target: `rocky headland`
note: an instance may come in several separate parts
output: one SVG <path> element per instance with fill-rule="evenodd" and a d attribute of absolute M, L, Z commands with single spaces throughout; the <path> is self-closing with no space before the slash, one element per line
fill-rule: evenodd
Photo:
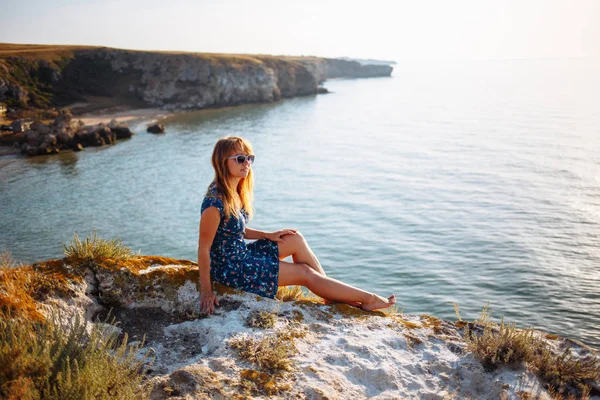
<path fill-rule="evenodd" d="M 66 149 L 80 150 L 84 147 L 114 143 L 118 139 L 131 136 L 126 126 L 116 122 L 86 127 L 63 108 L 68 106 L 76 116 L 98 111 L 111 114 L 118 111 L 144 109 L 174 111 L 195 110 L 253 103 L 271 102 L 286 98 L 328 92 L 320 84 L 327 79 L 390 76 L 393 68 L 387 65 L 365 65 L 354 61 L 312 57 L 304 57 L 136 51 L 101 47 L 0 44 L 0 143 L 29 156 L 53 154 Z"/>
<path fill-rule="evenodd" d="M 398 399 L 542 399 L 598 397 L 600 358 L 597 352 L 579 342 L 532 330 L 520 331 L 482 319 L 476 322 L 447 321 L 426 315 L 408 315 L 401 312 L 367 312 L 344 305 L 324 305 L 319 299 L 296 288 L 281 291 L 274 301 L 215 285 L 221 302 L 213 316 L 199 314 L 198 272 L 195 262 L 154 256 L 134 255 L 125 259 L 84 259 L 71 256 L 37 263 L 31 266 L 0 267 L 0 308 L 4 321 L 18 321 L 19 326 L 54 323 L 66 332 L 73 328 L 73 321 L 83 321 L 88 331 L 95 326 L 104 326 L 103 333 L 127 337 L 132 350 L 146 362 L 136 398 L 167 399 L 285 398 L 304 399 Z M 6 345 L 0 355 L 12 373 L 0 374 L 0 396 L 20 392 L 15 388 L 36 383 L 36 371 L 20 367 L 27 351 Z M 107 314 L 116 319 L 117 324 L 105 324 Z M 533 346 L 526 357 L 524 343 Z M 118 394 L 119 387 L 107 388 Z"/>
<path fill-rule="evenodd" d="M 362 65 L 358 62 L 314 57 L 302 57 L 142 51 L 125 50 L 102 47 L 18 45 L 0 43 L 0 102 L 6 103 L 7 107 L 32 107 L 42 109 L 53 107 L 61 107 L 77 102 L 122 105 L 140 108 L 157 107 L 172 110 L 181 110 L 228 106 L 249 103 L 269 102 L 288 97 L 320 93 L 319 84 L 329 78 L 390 76 L 393 68 L 387 65 Z"/>

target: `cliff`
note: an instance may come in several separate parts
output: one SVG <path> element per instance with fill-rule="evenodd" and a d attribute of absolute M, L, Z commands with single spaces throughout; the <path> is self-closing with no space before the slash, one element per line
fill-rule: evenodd
<path fill-rule="evenodd" d="M 290 57 L 289 59 L 299 62 L 307 68 L 316 78 L 319 83 L 321 83 L 328 79 L 339 78 L 356 78 L 381 77 L 390 76 L 394 68 L 388 65 L 362 64 L 356 61 L 350 60 L 334 59 L 311 57 Z"/>
<path fill-rule="evenodd" d="M 554 399 L 569 396 L 597 396 L 600 361 L 597 352 L 577 342 L 536 331 L 519 331 L 488 322 L 445 321 L 428 315 L 407 315 L 394 310 L 388 313 L 364 311 L 344 305 L 324 305 L 319 299 L 296 288 L 281 291 L 274 301 L 215 285 L 221 303 L 212 317 L 198 311 L 197 268 L 194 262 L 153 256 L 129 255 L 125 258 L 84 258 L 71 255 L 66 258 L 42 262 L 29 266 L 0 267 L 0 310 L 4 321 L 14 321 L 21 331 L 30 323 L 41 324 L 52 322 L 70 335 L 75 320 L 84 321 L 88 332 L 94 326 L 108 326 L 103 322 L 110 313 L 119 323 L 102 332 L 129 338 L 129 346 L 138 358 L 150 354 L 137 390 L 131 398 L 174 399 L 205 398 L 297 398 L 319 399 L 408 398 L 431 399 L 463 398 L 512 399 Z M 29 351 L 10 339 L 0 350 L 0 357 L 11 373 L 0 373 L 0 395 L 6 396 L 24 385 L 34 386 L 39 370 L 21 367 Z M 124 391 L 113 382 L 107 390 L 114 395 Z M 524 342 L 536 348 L 523 359 Z M 490 339 L 483 350 L 474 350 L 486 337 Z M 4 341 L 8 322 L 2 322 L 0 332 Z M 138 381 L 129 378 L 123 385 Z M 72 376 L 68 384 L 78 381 Z"/>
<path fill-rule="evenodd" d="M 356 62 L 323 58 L 249 55 L 138 51 L 96 47 L 20 45 L 0 44 L 0 102 L 5 102 L 8 107 L 31 107 L 40 109 L 65 106 L 77 102 L 86 102 L 107 105 L 127 105 L 133 107 L 160 107 L 166 109 L 195 109 L 274 101 L 282 98 L 319 93 L 319 85 L 324 79 L 336 77 L 390 76 L 392 68 L 387 66 L 363 66 Z"/>

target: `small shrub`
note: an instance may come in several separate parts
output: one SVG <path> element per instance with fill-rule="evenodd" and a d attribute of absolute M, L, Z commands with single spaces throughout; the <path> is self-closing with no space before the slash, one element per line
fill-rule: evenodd
<path fill-rule="evenodd" d="M 268 311 L 262 310 L 253 310 L 246 319 L 246 325 L 250 327 L 255 327 L 265 329 L 274 327 L 276 323 L 278 318 L 276 313 Z"/>
<path fill-rule="evenodd" d="M 240 357 L 253 363 L 263 369 L 273 373 L 280 373 L 284 371 L 291 371 L 293 366 L 291 358 L 296 351 L 295 345 L 293 341 L 278 334 L 273 336 L 266 336 L 260 340 L 248 337 L 241 337 L 232 339 L 229 343 L 231 347 L 237 350 Z"/>
<path fill-rule="evenodd" d="M 465 324 L 465 341 L 469 350 L 479 358 L 487 371 L 492 371 L 502 364 L 507 364 L 523 362 L 537 371 L 539 377 L 546 385 L 552 398 L 588 398 L 591 390 L 586 382 L 600 380 L 600 361 L 593 355 L 583 358 L 574 356 L 569 347 L 560 354 L 556 354 L 545 341 L 535 337 L 531 329 L 522 330 L 516 329 L 515 324 L 494 323 L 490 320 L 489 303 L 483 310 L 476 323 L 484 326 L 483 333 L 476 334 L 469 329 L 470 324 Z"/>
<path fill-rule="evenodd" d="M 489 323 L 486 325 L 482 334 L 478 335 L 470 331 L 469 326 L 466 327 L 465 340 L 468 349 L 478 357 L 487 371 L 491 371 L 497 368 L 501 364 L 511 364 L 530 360 L 537 346 L 537 341 L 533 335 L 533 331 L 529 329 L 524 330 L 516 329 L 516 324 L 505 324 L 503 320 L 499 325 Z"/>
<path fill-rule="evenodd" d="M 537 371 L 540 378 L 547 383 L 548 386 L 560 393 L 564 393 L 569 388 L 577 388 L 583 398 L 585 393 L 589 394 L 590 388 L 583 383 L 588 380 L 593 381 L 600 379 L 600 361 L 594 357 L 589 357 L 581 359 L 575 359 L 570 348 L 565 349 L 562 353 L 558 354 L 554 353 L 547 347 L 540 347 L 540 348 L 533 359 L 532 364 Z"/>
<path fill-rule="evenodd" d="M 486 371 L 492 371 L 502 364 L 514 364 L 531 360 L 534 353 L 539 345 L 539 341 L 534 337 L 532 329 L 521 330 L 516 328 L 516 324 L 505 324 L 502 318 L 500 325 L 491 320 L 491 314 L 488 302 L 484 307 L 479 317 L 474 323 L 484 326 L 483 333 L 478 333 L 472 332 L 468 324 L 465 326 L 465 340 L 468 350 L 475 354 L 477 358 L 481 361 L 483 366 Z M 457 303 L 455 306 L 455 310 L 460 321 L 460 316 Z"/>
<path fill-rule="evenodd" d="M 131 249 L 123 245 L 119 238 L 110 240 L 99 239 L 95 229 L 91 236 L 82 241 L 75 232 L 73 241 L 67 245 L 63 245 L 64 249 L 64 253 L 70 262 L 80 265 L 81 264 L 101 261 L 106 259 L 119 260 L 128 260 L 135 256 Z"/>
<path fill-rule="evenodd" d="M 139 360 L 135 358 L 140 348 L 128 346 L 125 338 L 121 343 L 117 342 L 116 335 L 110 335 L 106 329 L 95 327 L 87 334 L 86 324 L 78 319 L 73 320 L 69 326 L 61 326 L 56 322 L 40 323 L 26 322 L 3 315 L 0 321 L 0 363 L 3 367 L 0 371 L 0 398 L 15 399 L 19 398 L 36 399 L 136 399 L 148 397 L 148 390 L 142 386 L 143 371 L 146 359 Z"/>

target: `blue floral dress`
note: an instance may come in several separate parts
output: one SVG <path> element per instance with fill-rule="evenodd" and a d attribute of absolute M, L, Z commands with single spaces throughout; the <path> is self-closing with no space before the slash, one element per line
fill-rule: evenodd
<path fill-rule="evenodd" d="M 243 238 L 249 217 L 243 209 L 237 217 L 232 216 L 227 220 L 224 214 L 224 206 L 214 186 L 202 201 L 201 212 L 212 206 L 216 207 L 220 212 L 221 219 L 211 248 L 210 255 L 211 279 L 227 286 L 238 289 L 265 297 L 274 298 L 278 290 L 279 256 L 277 243 L 266 239 L 260 239 L 247 245 Z"/>

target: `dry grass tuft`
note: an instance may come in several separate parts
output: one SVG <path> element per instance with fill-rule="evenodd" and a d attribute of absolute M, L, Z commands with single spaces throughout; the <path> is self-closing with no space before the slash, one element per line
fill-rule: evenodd
<path fill-rule="evenodd" d="M 97 236 L 95 229 L 90 236 L 81 242 L 76 232 L 72 242 L 67 245 L 63 245 L 64 249 L 64 253 L 70 263 L 77 265 L 94 262 L 102 261 L 107 259 L 116 260 L 128 260 L 135 256 L 131 249 L 123 245 L 119 238 L 108 240 L 102 239 Z"/>
<path fill-rule="evenodd" d="M 298 338 L 303 338 L 309 333 L 307 326 L 296 322 L 292 322 L 288 328 L 280 331 L 278 334 L 281 340 L 285 340 L 292 341 Z"/>
<path fill-rule="evenodd" d="M 321 304 L 325 303 L 324 299 L 316 295 L 307 289 L 306 289 L 301 286 L 285 286 L 279 287 L 275 298 L 279 300 L 284 302 L 297 301 L 303 301 Z"/>
<path fill-rule="evenodd" d="M 580 389 L 578 395 L 582 395 L 587 392 L 589 396 L 590 388 L 584 383 L 587 381 L 597 381 L 600 377 L 600 361 L 595 357 L 588 356 L 587 358 L 579 359 L 574 358 L 570 348 L 565 349 L 560 355 L 553 352 L 547 347 L 540 347 L 537 352 L 531 363 L 537 371 L 540 378 L 546 382 L 548 386 L 554 389 L 559 393 L 564 394 L 570 388 Z"/>
<path fill-rule="evenodd" d="M 513 364 L 525 362 L 531 359 L 538 345 L 538 342 L 533 335 L 533 330 L 529 329 L 523 330 L 516 328 L 516 324 L 505 324 L 502 318 L 500 325 L 491 321 L 491 314 L 488 302 L 484 307 L 478 319 L 475 323 L 484 327 L 482 333 L 472 332 L 468 324 L 465 326 L 465 341 L 467 345 L 467 349 L 473 353 L 481 362 L 486 371 L 492 371 L 504 364 Z M 460 318 L 458 304 L 454 304 L 455 311 Z"/>
<path fill-rule="evenodd" d="M 241 372 L 240 383 L 243 391 L 247 394 L 272 396 L 291 389 L 291 385 L 285 380 L 291 376 L 290 372 L 294 370 L 294 366 L 292 357 L 297 351 L 295 345 L 295 339 L 305 337 L 308 332 L 307 327 L 293 321 L 288 328 L 279 331 L 272 335 L 257 339 L 245 336 L 234 338 L 229 341 L 230 347 L 237 350 L 239 357 L 248 361 L 259 367 L 258 371 L 249 369 Z"/>
<path fill-rule="evenodd" d="M 532 329 L 521 330 L 516 328 L 515 324 L 505 324 L 503 320 L 498 324 L 491 321 L 491 315 L 487 304 L 476 323 L 484 327 L 482 333 L 472 332 L 468 323 L 465 327 L 465 341 L 469 350 L 479 358 L 487 371 L 491 371 L 503 364 L 511 364 L 524 363 L 536 370 L 538 375 L 548 388 L 553 398 L 588 398 L 591 389 L 586 382 L 600 380 L 600 362 L 595 355 L 590 355 L 584 358 L 574 356 L 570 348 L 565 349 L 562 353 L 558 354 L 553 351 L 547 342 L 534 336 Z"/>
<path fill-rule="evenodd" d="M 82 279 L 69 273 L 64 266 L 62 260 L 51 260 L 35 264 L 31 266 L 25 266 L 12 260 L 9 252 L 3 252 L 0 267 L 0 312 L 13 317 L 39 321 L 43 320 L 42 316 L 37 310 L 37 302 L 43 301 L 52 296 L 70 297 L 73 293 L 71 282 L 78 282 Z"/>
<path fill-rule="evenodd" d="M 390 317 L 396 324 L 401 325 L 409 329 L 419 329 L 424 327 L 420 324 L 415 322 L 409 321 L 405 319 L 400 315 L 395 315 Z"/>
<path fill-rule="evenodd" d="M 404 311 L 404 309 L 400 309 L 399 304 L 395 304 L 392 306 L 384 309 L 376 310 L 388 316 L 398 316 L 403 315 Z"/>
<path fill-rule="evenodd" d="M 283 302 L 295 301 L 304 299 L 305 295 L 304 291 L 301 286 L 283 286 L 279 287 L 275 298 Z"/>
<path fill-rule="evenodd" d="M 277 321 L 278 317 L 276 313 L 264 310 L 253 310 L 246 319 L 246 325 L 249 327 L 255 327 L 263 329 L 272 328 L 274 327 Z"/>
<path fill-rule="evenodd" d="M 308 290 L 307 290 L 303 298 L 299 299 L 300 300 L 307 301 L 319 304 L 325 304 L 325 300 L 324 299 Z"/>
<path fill-rule="evenodd" d="M 552 386 L 548 386 L 548 393 L 551 399 L 556 400 L 590 400 L 591 389 L 588 385 L 581 388 L 575 393 L 564 393 L 557 390 Z"/>
<path fill-rule="evenodd" d="M 433 331 L 435 335 L 441 335 L 443 332 L 443 322 L 441 319 L 428 315 L 422 315 L 421 317 L 421 321 L 424 327 L 427 328 L 431 328 Z"/>
<path fill-rule="evenodd" d="M 274 375 L 259 371 L 247 369 L 240 372 L 240 381 L 242 389 L 246 394 L 255 395 L 261 395 L 274 396 L 283 392 L 289 391 L 292 386 L 288 383 L 283 383 Z"/>
<path fill-rule="evenodd" d="M 0 313 L 3 316 L 9 316 L 30 321 L 42 321 L 45 317 L 37 310 L 36 303 L 30 293 L 29 289 L 33 286 L 34 278 L 34 273 L 30 266 L 20 268 L 0 268 Z"/>
<path fill-rule="evenodd" d="M 6 315 L 10 315 L 14 318 L 21 318 L 31 321 L 39 321 L 43 320 L 43 316 L 37 311 L 37 301 L 42 301 L 51 296 L 59 295 L 66 296 L 72 294 L 72 290 L 69 286 L 69 280 L 76 278 L 68 274 L 64 274 L 57 270 L 49 267 L 45 268 L 36 268 L 29 266 L 17 266 L 14 262 L 10 261 L 0 266 L 0 312 Z"/>
<path fill-rule="evenodd" d="M 462 321 L 462 319 L 461 317 L 458 303 L 454 302 L 453 305 L 455 313 L 458 319 L 458 321 Z"/>
<path fill-rule="evenodd" d="M 503 319 L 499 325 L 488 323 L 485 327 L 482 334 L 478 335 L 470 331 L 468 325 L 465 329 L 465 340 L 468 349 L 476 355 L 480 360 L 485 370 L 492 371 L 502 364 L 510 364 L 523 362 L 531 359 L 537 346 L 537 341 L 533 335 L 533 330 L 529 329 L 521 330 L 516 328 L 516 324 L 505 324 Z"/>
<path fill-rule="evenodd" d="M 147 397 L 147 390 L 141 386 L 145 359 L 141 362 L 135 358 L 140 348 L 127 346 L 126 339 L 118 343 L 115 335 L 110 335 L 107 330 L 94 327 L 88 335 L 85 323 L 76 319 L 68 326 L 59 326 L 57 322 L 42 323 L 19 320 L 3 314 L 0 323 L 0 363 L 3 367 L 0 371 L 0 398 L 13 399 L 113 399 L 137 399 Z"/>
<path fill-rule="evenodd" d="M 248 337 L 233 338 L 229 343 L 231 347 L 237 350 L 240 357 L 247 360 L 265 370 L 272 373 L 281 373 L 285 371 L 291 371 L 293 366 L 291 358 L 296 352 L 294 341 L 278 334 L 273 336 L 265 336 L 260 340 Z"/>
<path fill-rule="evenodd" d="M 7 250 L 4 250 L 0 255 L 0 268 L 15 268 L 23 265 L 21 263 L 17 263 L 13 258 L 11 252 Z"/>

